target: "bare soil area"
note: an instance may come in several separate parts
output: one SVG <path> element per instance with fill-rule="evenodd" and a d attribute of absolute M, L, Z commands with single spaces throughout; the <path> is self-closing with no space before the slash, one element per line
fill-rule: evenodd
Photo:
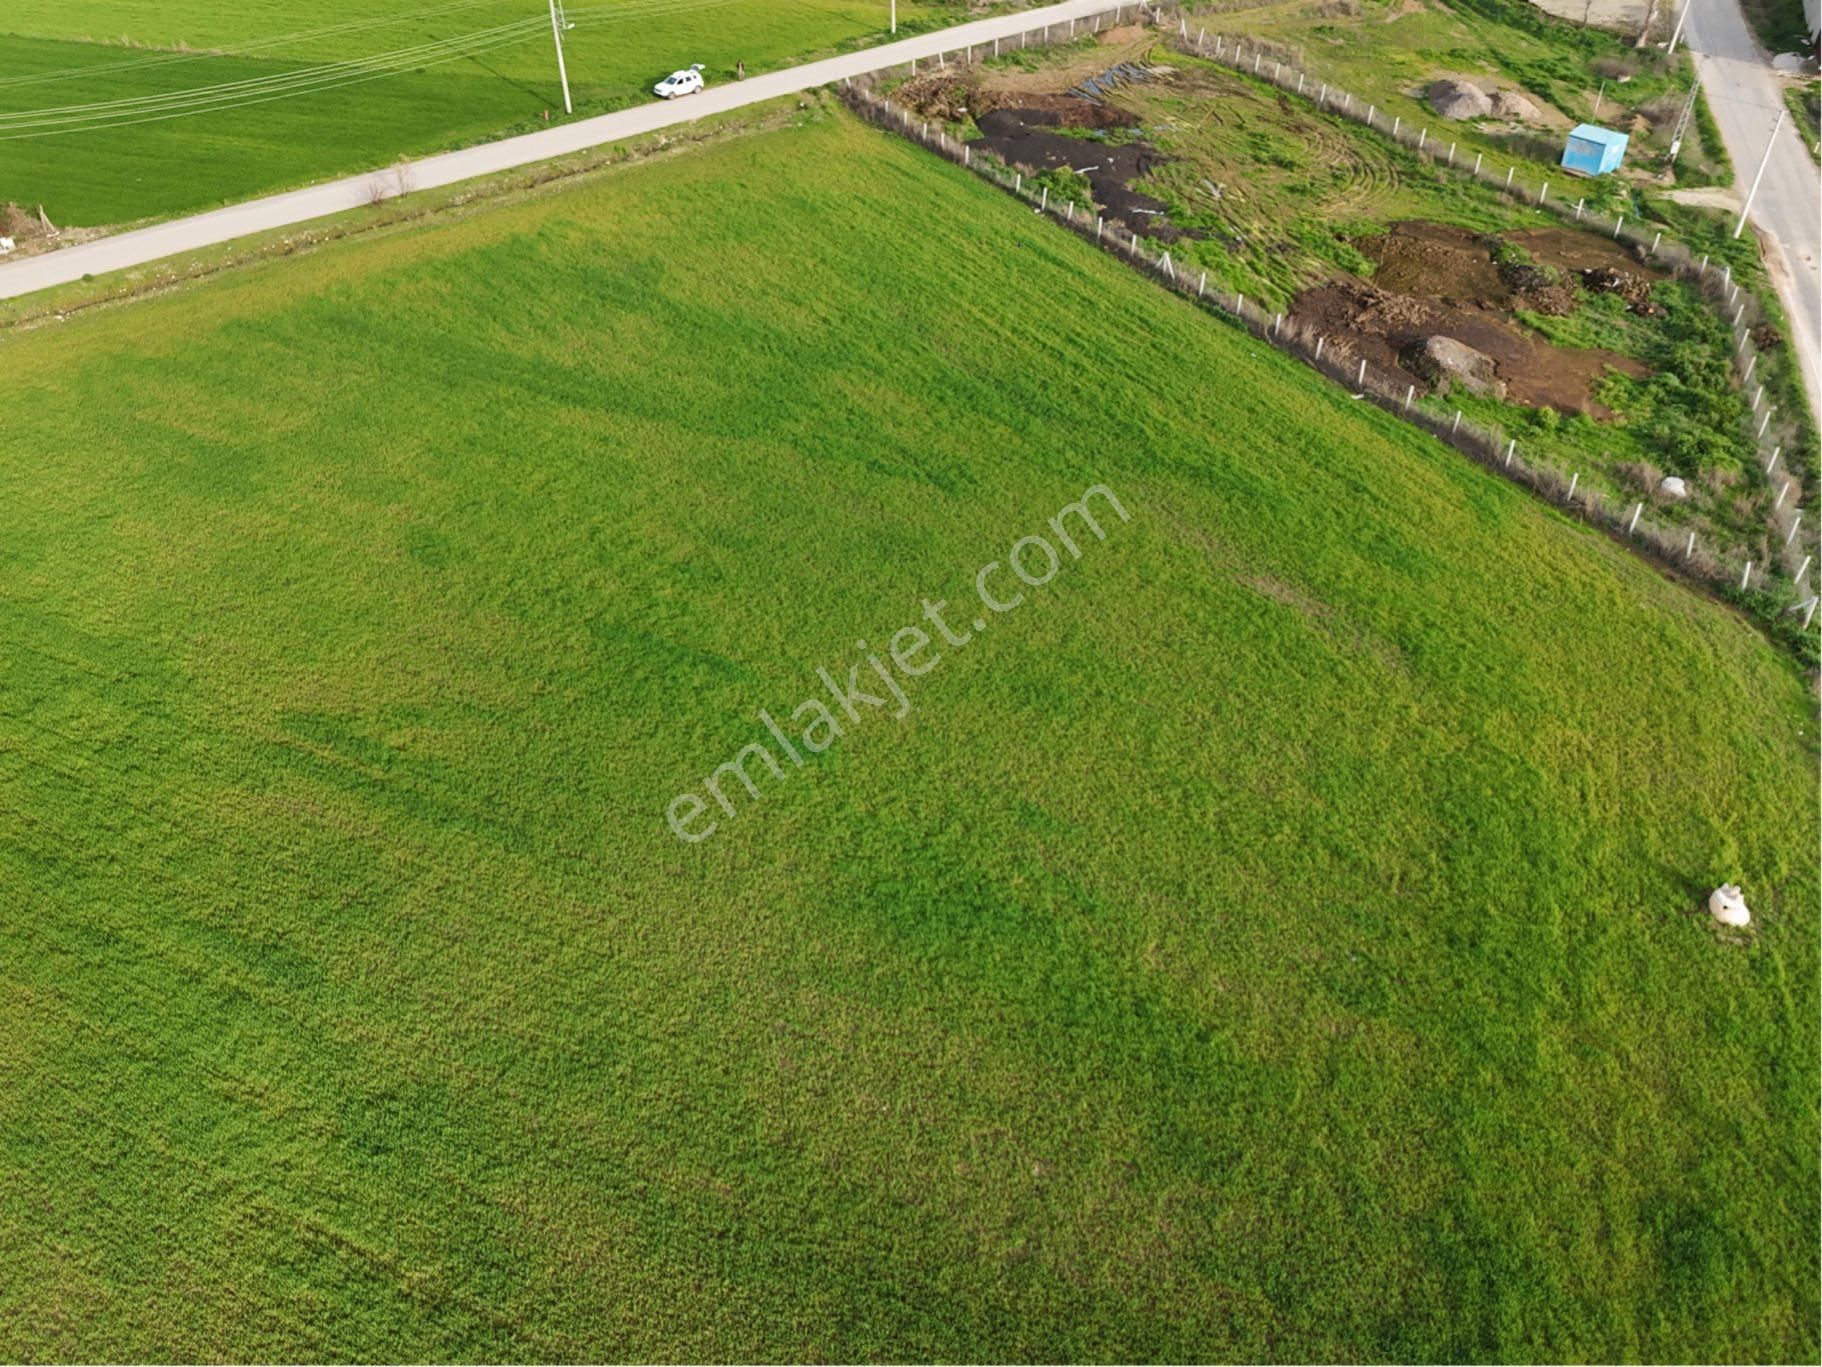
<path fill-rule="evenodd" d="M 1394 368 L 1423 391 L 1431 384 L 1413 363 L 1415 354 L 1430 337 L 1448 337 L 1489 357 L 1508 398 L 1518 403 L 1604 419 L 1614 415 L 1592 396 L 1596 385 L 1610 369 L 1637 377 L 1649 373 L 1640 362 L 1613 352 L 1557 347 L 1518 321 L 1512 312 L 1519 307 L 1558 312 L 1557 285 L 1539 283 L 1536 269 L 1501 267 L 1488 240 L 1463 229 L 1430 223 L 1399 223 L 1386 233 L 1360 239 L 1355 244 L 1379 266 L 1372 283 L 1345 276 L 1301 293 L 1292 304 L 1291 318 L 1325 336 L 1336 352 L 1365 358 L 1376 368 Z M 1547 228 L 1512 235 L 1537 263 L 1565 270 L 1599 272 L 1621 294 L 1654 278 L 1624 250 L 1591 235 Z"/>

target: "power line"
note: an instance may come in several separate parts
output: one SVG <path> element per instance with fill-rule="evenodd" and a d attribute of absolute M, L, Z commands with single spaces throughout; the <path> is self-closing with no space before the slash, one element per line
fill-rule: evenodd
<path fill-rule="evenodd" d="M 0 113 L 0 141 L 57 136 L 74 132 L 99 131 L 237 109 L 360 84 L 406 70 L 419 70 L 474 56 L 530 39 L 544 26 L 543 16 L 373 56 L 295 70 L 290 72 L 157 95 Z M 573 10 L 569 13 L 599 22 L 664 15 L 718 7 L 733 0 L 634 0 L 630 3 Z"/>
<path fill-rule="evenodd" d="M 408 13 L 346 23 L 251 40 L 226 46 L 188 51 L 156 53 L 124 61 L 103 62 L 10 76 L 0 77 L 0 89 L 37 84 L 48 84 L 100 73 L 104 74 L 197 60 L 241 55 L 328 37 L 333 37 L 489 5 L 498 5 L 502 0 L 452 0 L 448 3 Z"/>

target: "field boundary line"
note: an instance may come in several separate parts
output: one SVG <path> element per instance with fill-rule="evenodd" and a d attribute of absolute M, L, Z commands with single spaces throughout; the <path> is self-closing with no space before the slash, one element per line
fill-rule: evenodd
<path fill-rule="evenodd" d="M 1798 503 L 1780 508 L 1779 528 L 1791 530 L 1783 546 L 1785 568 L 1802 555 L 1798 571 L 1780 574 L 1779 566 L 1697 547 L 1694 534 L 1648 519 L 1644 500 L 1609 508 L 1603 498 L 1576 495 L 1579 474 L 1565 478 L 1556 468 L 1527 460 L 1511 434 L 1465 421 L 1458 409 L 1452 420 L 1415 405 L 1415 387 L 1347 354 L 1346 349 L 1243 296 L 1208 291 L 1205 275 L 1178 269 L 1168 249 L 1154 250 L 1139 235 L 1068 203 L 1054 203 L 1046 190 L 1035 194 L 1024 187 L 1022 175 L 987 158 L 975 158 L 967 145 L 873 90 L 880 74 L 916 74 L 884 67 L 866 80 L 844 83 L 842 98 L 860 116 L 963 167 L 1160 285 L 1190 299 L 1197 307 L 1293 357 L 1389 414 L 1432 435 L 1454 450 L 1601 532 L 1667 576 L 1737 607 L 1807 664 L 1817 600 L 1803 589 L 1813 562 L 1796 538 Z M 1640 256 L 1660 256 L 1670 273 L 1689 281 L 1712 309 L 1718 295 L 1737 310 L 1730 333 L 1739 344 L 1732 366 L 1736 379 L 1753 364 L 1740 358 L 1759 319 L 1757 301 L 1728 277 L 1720 282 L 1706 263 L 1696 268 L 1691 252 L 1658 236 L 1648 247 L 1616 221 L 1610 231 Z M 1168 23 L 1162 6 L 1136 5 L 1155 25 Z M 1295 95 L 1296 70 L 1271 83 Z M 1522 203 L 1525 190 L 1513 167 L 1516 198 Z M 1338 100 L 1347 94 L 1329 87 Z"/>

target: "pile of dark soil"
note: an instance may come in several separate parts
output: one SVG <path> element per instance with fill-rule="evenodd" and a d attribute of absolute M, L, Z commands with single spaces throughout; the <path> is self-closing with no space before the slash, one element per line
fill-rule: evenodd
<path fill-rule="evenodd" d="M 1130 187 L 1172 159 L 1140 141 L 1113 146 L 1049 131 L 1058 127 L 1102 128 L 1132 126 L 1132 117 L 1106 106 L 1068 96 L 1052 96 L 1032 104 L 975 115 L 982 136 L 970 144 L 976 151 L 990 151 L 1029 174 L 1063 167 L 1085 175 L 1108 220 L 1123 223 L 1129 231 L 1165 242 L 1185 235 L 1162 219 L 1165 203 Z"/>
<path fill-rule="evenodd" d="M 1576 292 L 1555 268 L 1508 262 L 1501 262 L 1501 274 L 1510 292 L 1512 307 L 1550 316 L 1568 316 L 1574 312 L 1579 302 Z"/>

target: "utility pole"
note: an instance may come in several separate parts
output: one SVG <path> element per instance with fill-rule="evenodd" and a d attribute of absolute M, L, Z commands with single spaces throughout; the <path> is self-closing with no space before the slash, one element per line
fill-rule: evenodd
<path fill-rule="evenodd" d="M 1741 234 L 1769 161 L 1776 137 L 1782 126 L 1786 111 L 1781 107 L 1763 157 L 1741 211 L 1740 217 L 1732 236 L 1737 239 Z"/>
<path fill-rule="evenodd" d="M 568 83 L 563 50 L 562 33 L 566 23 L 562 16 L 558 0 L 549 0 L 549 6 L 559 74 L 563 90 L 565 115 L 573 113 L 573 107 Z"/>
<path fill-rule="evenodd" d="M 1672 34 L 1668 46 L 1668 55 L 1674 55 L 1692 0 L 1685 0 Z"/>
<path fill-rule="evenodd" d="M 1700 87 L 1699 79 L 1692 83 L 1679 115 L 1670 143 L 1669 160 L 1673 163 L 1679 153 Z"/>
<path fill-rule="evenodd" d="M 897 25 L 896 16 L 896 0 L 891 0 L 890 9 L 890 33 L 896 34 Z"/>

